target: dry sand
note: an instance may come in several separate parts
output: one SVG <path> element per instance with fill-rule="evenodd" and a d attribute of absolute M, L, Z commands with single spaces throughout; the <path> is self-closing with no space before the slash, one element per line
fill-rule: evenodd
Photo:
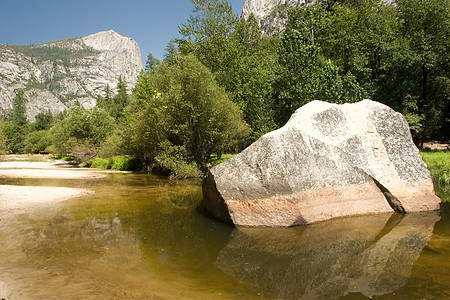
<path fill-rule="evenodd" d="M 0 185 L 0 218 L 9 215 L 23 212 L 27 212 L 36 207 L 48 207 L 58 202 L 91 193 L 91 191 L 84 189 L 68 188 L 64 187 L 26 186 Z M 33 178 L 56 179 L 81 179 L 100 178 L 106 176 L 87 169 L 72 168 L 62 167 L 62 164 L 57 162 L 35 162 L 13 161 L 11 162 L 0 162 L 0 177 L 7 178 Z"/>
<path fill-rule="evenodd" d="M 0 162 L 0 177 L 15 178 L 33 178 L 56 179 L 82 179 L 101 178 L 106 176 L 104 174 L 100 174 L 88 169 L 82 168 L 69 168 L 61 162 L 36 162 L 14 161 L 9 162 Z"/>
<path fill-rule="evenodd" d="M 0 185 L 0 218 L 6 215 L 28 212 L 32 209 L 37 208 L 48 207 L 55 203 L 72 198 L 88 194 L 90 191 L 84 189 L 80 189 L 60 187 L 46 187 L 26 186 L 22 186 Z"/>

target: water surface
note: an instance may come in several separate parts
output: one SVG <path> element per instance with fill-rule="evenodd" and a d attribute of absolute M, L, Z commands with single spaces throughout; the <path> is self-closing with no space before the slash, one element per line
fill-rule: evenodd
<path fill-rule="evenodd" d="M 97 193 L 60 203 L 51 209 L 39 210 L 3 218 L 0 223 L 0 298 L 15 299 L 365 299 L 441 299 L 450 298 L 450 207 L 444 203 L 440 212 L 405 215 L 391 214 L 338 219 L 307 226 L 282 229 L 235 229 L 207 217 L 198 208 L 202 195 L 199 181 L 175 182 L 149 175 L 123 174 L 109 174 L 107 179 L 77 180 L 1 179 L 1 184 L 67 186 L 93 189 Z"/>

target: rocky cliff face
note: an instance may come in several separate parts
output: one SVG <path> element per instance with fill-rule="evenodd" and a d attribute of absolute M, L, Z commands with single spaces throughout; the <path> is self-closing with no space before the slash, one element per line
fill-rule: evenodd
<path fill-rule="evenodd" d="M 247 19 L 252 12 L 258 21 L 263 33 L 268 36 L 278 36 L 283 32 L 288 16 L 288 8 L 308 5 L 312 5 L 318 3 L 318 0 L 245 0 L 240 17 Z M 395 5 L 396 0 L 382 0 L 387 5 Z"/>
<path fill-rule="evenodd" d="M 282 31 L 287 20 L 287 8 L 305 5 L 314 4 L 316 0 L 245 0 L 241 14 L 241 18 L 247 19 L 250 14 L 253 13 L 258 21 L 263 33 L 269 36 L 276 35 Z"/>
<path fill-rule="evenodd" d="M 134 40 L 110 30 L 83 37 L 52 42 L 38 45 L 16 46 L 8 46 L 0 45 L 0 113 L 4 113 L 12 109 L 12 102 L 18 89 L 24 89 L 27 102 L 26 107 L 29 120 L 34 120 L 36 115 L 41 112 L 49 112 L 56 113 L 61 112 L 72 105 L 77 101 L 86 108 L 93 108 L 96 104 L 96 96 L 104 94 L 106 85 L 110 86 L 114 92 L 119 76 L 125 77 L 129 87 L 134 86 L 140 72 L 143 68 L 139 46 Z"/>

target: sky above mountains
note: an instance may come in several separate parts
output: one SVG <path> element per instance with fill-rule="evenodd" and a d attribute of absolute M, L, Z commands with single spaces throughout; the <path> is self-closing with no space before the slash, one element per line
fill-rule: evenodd
<path fill-rule="evenodd" d="M 0 0 L 0 44 L 14 45 L 19 44 L 37 44 L 57 40 L 84 36 L 111 29 L 134 39 L 140 46 L 143 62 L 150 51 L 157 58 L 161 59 L 168 42 L 179 35 L 177 26 L 186 21 L 194 8 L 190 0 L 129 0 L 125 1 L 111 0 L 79 0 L 75 1 L 61 0 Z M 239 15 L 245 0 L 229 0 L 233 7 L 234 12 Z"/>

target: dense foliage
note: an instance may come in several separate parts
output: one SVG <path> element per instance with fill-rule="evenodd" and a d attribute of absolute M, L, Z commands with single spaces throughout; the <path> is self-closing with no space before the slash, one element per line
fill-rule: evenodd
<path fill-rule="evenodd" d="M 398 0 L 394 6 L 378 0 L 325 0 L 316 5 L 296 7 L 288 11 L 288 20 L 285 31 L 279 36 L 270 38 L 263 35 L 255 17 L 251 14 L 247 20 L 237 18 L 227 0 L 192 0 L 195 9 L 188 20 L 179 26 L 180 38 L 172 39 L 162 62 L 149 53 L 145 68 L 131 94 L 124 79 L 119 77 L 116 91 L 106 85 L 104 94 L 98 95 L 96 108 L 88 111 L 78 105 L 67 111 L 61 119 L 40 116 L 33 125 L 24 120 L 23 92 L 18 92 L 11 115 L 1 124 L 0 147 L 10 152 L 51 152 L 59 154 L 71 153 L 81 157 L 131 155 L 139 159 L 147 169 L 159 170 L 176 177 L 190 177 L 207 168 L 213 160 L 219 162 L 222 153 L 238 151 L 264 134 L 281 126 L 297 108 L 315 99 L 338 103 L 356 102 L 366 97 L 382 102 L 403 114 L 409 123 L 415 141 L 419 143 L 430 139 L 445 140 L 450 139 L 449 116 L 449 93 L 450 89 L 449 42 L 450 0 Z M 26 47 L 18 50 L 40 52 L 38 47 Z M 95 163 L 108 162 L 112 160 L 99 160 Z"/>
<path fill-rule="evenodd" d="M 366 91 L 368 97 L 386 104 L 403 113 L 409 122 L 416 140 L 421 141 L 432 139 L 449 139 L 449 92 L 450 88 L 449 41 L 450 4 L 448 0 L 399 0 L 396 5 L 384 5 L 382 1 L 367 0 L 344 2 L 349 4 L 343 4 L 336 1 L 329 9 L 324 8 L 320 14 L 316 36 L 325 56 L 333 61 L 343 73 L 351 72 Z M 295 27 L 296 20 L 291 17 L 290 26 Z"/>
<path fill-rule="evenodd" d="M 264 133 L 282 125 L 297 108 L 314 99 L 337 103 L 354 102 L 366 97 L 382 102 L 403 113 L 410 124 L 414 138 L 419 143 L 431 139 L 445 140 L 450 138 L 449 117 L 449 37 L 450 4 L 448 0 L 399 0 L 396 5 L 386 5 L 383 1 L 371 0 L 338 1 L 334 0 L 321 1 L 319 5 L 297 7 L 289 10 L 289 18 L 284 34 L 279 38 L 262 38 L 256 21 L 252 15 L 246 20 L 237 20 L 229 6 L 222 1 L 193 0 L 196 9 L 188 22 L 180 27 L 183 38 L 178 41 L 178 50 L 182 53 L 193 53 L 214 73 L 219 84 L 223 86 L 243 111 L 245 119 L 250 126 L 252 141 Z"/>
<path fill-rule="evenodd" d="M 198 59 L 191 55 L 175 57 L 172 63 L 162 63 L 141 76 L 135 91 L 135 101 L 130 108 L 132 112 L 129 116 L 128 122 L 127 135 L 130 139 L 129 147 L 132 153 L 147 163 L 158 162 L 160 167 L 174 171 L 175 166 L 170 166 L 171 160 L 179 165 L 196 163 L 199 167 L 204 167 L 213 153 L 221 154 L 226 151 L 234 151 L 239 142 L 247 135 L 247 125 L 242 121 L 241 113 L 236 105 L 229 99 L 223 88 L 219 87 L 212 73 Z"/>

